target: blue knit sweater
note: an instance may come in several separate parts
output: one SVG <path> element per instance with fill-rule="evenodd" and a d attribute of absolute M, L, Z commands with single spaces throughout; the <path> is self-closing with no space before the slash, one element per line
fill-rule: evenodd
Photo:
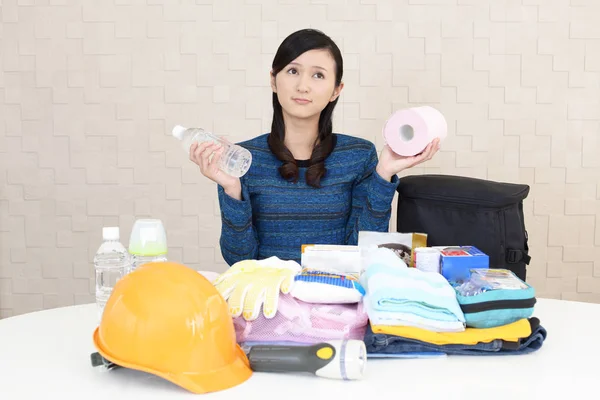
<path fill-rule="evenodd" d="M 391 212 L 391 205 L 399 180 L 395 174 L 390 182 L 385 180 L 375 172 L 378 156 L 374 144 L 364 139 L 341 134 L 334 134 L 335 144 L 334 150 L 325 161 L 326 173 L 321 180 L 321 188 L 314 188 L 306 184 L 305 177 L 308 160 L 298 160 L 299 178 L 296 183 L 288 182 L 280 176 L 278 169 L 282 164 L 270 150 L 267 141 L 267 133 L 238 144 L 252 152 L 253 159 L 248 173 L 241 178 L 242 201 L 232 198 L 218 184 L 218 193 L 222 222 L 220 245 L 224 260 L 230 265 L 245 259 L 262 259 L 274 256 L 287 260 L 300 261 L 302 244 L 337 244 L 356 245 L 359 231 L 388 231 Z"/>

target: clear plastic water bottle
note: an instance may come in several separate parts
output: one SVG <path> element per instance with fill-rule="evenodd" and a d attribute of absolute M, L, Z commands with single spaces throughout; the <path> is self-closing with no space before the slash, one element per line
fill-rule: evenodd
<path fill-rule="evenodd" d="M 248 150 L 236 144 L 232 144 L 217 136 L 200 128 L 188 128 L 178 125 L 173 128 L 172 135 L 176 138 L 182 141 L 183 149 L 189 154 L 190 147 L 195 141 L 200 143 L 208 141 L 221 144 L 225 149 L 220 159 L 219 168 L 227 174 L 238 178 L 246 174 L 252 162 L 252 155 Z"/>
<path fill-rule="evenodd" d="M 120 241 L 120 236 L 119 227 L 104 227 L 102 232 L 103 234 L 103 241 L 95 255 L 94 262 L 96 281 L 96 301 L 98 312 L 98 319 L 100 320 L 106 303 L 111 294 L 114 287 L 118 280 L 126 274 L 130 267 L 131 261 L 130 256 L 126 248 Z"/>

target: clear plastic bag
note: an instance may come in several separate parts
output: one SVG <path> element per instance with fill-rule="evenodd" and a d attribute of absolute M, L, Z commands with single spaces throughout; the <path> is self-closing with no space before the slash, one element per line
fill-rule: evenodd
<path fill-rule="evenodd" d="M 317 304 L 307 303 L 295 298 L 289 294 L 281 294 L 277 314 L 271 319 L 265 318 L 261 312 L 255 321 L 247 321 L 242 317 L 233 318 L 238 343 L 253 342 L 284 342 L 315 343 L 331 340 L 353 339 L 362 340 L 365 334 L 368 321 L 368 317 L 363 307 L 363 302 L 352 304 Z"/>
<path fill-rule="evenodd" d="M 473 269 L 469 279 L 456 287 L 456 291 L 463 296 L 473 296 L 492 290 L 517 290 L 526 289 L 529 287 L 522 281 L 511 271 L 504 269 Z"/>

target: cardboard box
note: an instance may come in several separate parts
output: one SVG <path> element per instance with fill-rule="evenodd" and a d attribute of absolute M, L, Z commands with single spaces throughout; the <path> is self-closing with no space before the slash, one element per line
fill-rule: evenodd
<path fill-rule="evenodd" d="M 448 281 L 459 281 L 468 279 L 470 276 L 470 270 L 476 268 L 489 269 L 489 256 L 473 246 L 457 246 L 455 247 L 444 247 L 441 251 L 440 263 L 441 273 Z"/>
<path fill-rule="evenodd" d="M 421 233 L 380 232 L 374 231 L 359 231 L 358 244 L 364 254 L 375 248 L 386 248 L 390 249 L 401 259 L 405 262 L 408 267 L 415 267 L 414 249 L 418 247 L 427 247 L 427 234 Z"/>
<path fill-rule="evenodd" d="M 361 254 L 359 246 L 345 245 L 309 244 L 304 244 L 301 248 L 301 266 L 304 268 L 329 271 L 334 270 L 342 273 L 359 274 L 361 269 Z"/>

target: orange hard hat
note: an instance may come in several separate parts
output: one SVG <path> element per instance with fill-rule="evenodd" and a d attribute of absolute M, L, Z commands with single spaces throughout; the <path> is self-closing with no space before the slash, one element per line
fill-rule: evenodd
<path fill-rule="evenodd" d="M 252 374 L 247 357 L 236 341 L 234 326 L 226 302 L 213 285 L 197 271 L 175 262 L 153 262 L 144 265 L 120 279 L 116 284 L 105 306 L 100 323 L 93 336 L 94 345 L 102 357 L 119 366 L 147 372 L 161 377 L 194 393 L 208 393 L 227 389 L 245 382 Z"/>

